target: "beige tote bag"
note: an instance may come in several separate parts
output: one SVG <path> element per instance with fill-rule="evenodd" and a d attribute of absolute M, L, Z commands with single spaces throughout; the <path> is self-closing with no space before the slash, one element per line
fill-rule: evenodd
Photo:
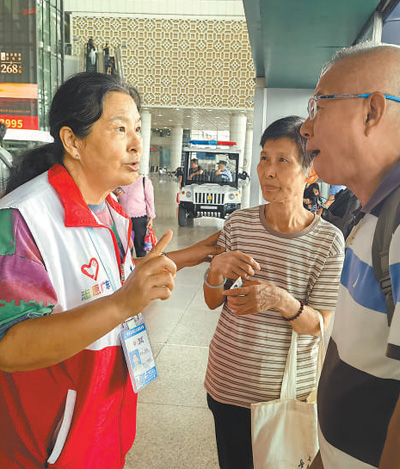
<path fill-rule="evenodd" d="M 282 383 L 280 399 L 258 403 L 251 405 L 251 420 L 254 469 L 308 469 L 318 450 L 316 390 L 312 392 L 306 401 L 296 400 L 297 345 L 297 334 L 293 329 L 291 344 L 289 351 Z M 321 372 L 324 354 L 323 338 L 319 346 L 317 370 L 317 384 Z M 321 332 L 322 330 L 322 320 L 320 316 Z"/>

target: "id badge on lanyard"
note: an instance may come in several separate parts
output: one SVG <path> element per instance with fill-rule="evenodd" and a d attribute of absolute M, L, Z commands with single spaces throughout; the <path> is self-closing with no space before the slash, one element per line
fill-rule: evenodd
<path fill-rule="evenodd" d="M 154 357 L 144 321 L 143 313 L 139 314 L 128 319 L 122 325 L 123 329 L 120 333 L 120 339 L 133 388 L 136 393 L 152 381 L 158 376 Z M 99 257 L 101 263 L 106 273 L 114 292 L 118 289 L 111 272 L 106 263 L 104 263 L 100 254 L 101 250 L 99 244 L 94 228 L 88 228 L 90 236 Z M 124 272 L 123 265 L 121 270 Z"/>

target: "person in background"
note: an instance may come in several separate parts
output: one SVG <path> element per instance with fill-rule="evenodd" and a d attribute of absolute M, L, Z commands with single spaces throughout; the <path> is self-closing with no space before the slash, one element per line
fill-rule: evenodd
<path fill-rule="evenodd" d="M 201 166 L 198 163 L 198 159 L 194 158 L 193 158 L 190 163 L 189 174 L 188 179 L 191 180 L 200 175 L 203 174 L 203 170 Z"/>
<path fill-rule="evenodd" d="M 345 187 L 337 192 L 337 193 L 329 195 L 327 202 L 325 203 L 325 207 L 321 207 L 320 212 L 321 210 L 320 216 L 336 226 L 341 230 L 345 239 L 346 240 L 357 220 L 357 217 L 361 208 L 361 204 L 353 192 L 344 186 L 335 186 L 338 187 Z"/>
<path fill-rule="evenodd" d="M 88 42 L 86 45 L 86 71 L 89 72 L 96 72 L 97 70 L 97 49 L 94 43 L 93 38 L 89 38 Z"/>
<path fill-rule="evenodd" d="M 135 181 L 131 184 L 127 186 L 121 186 L 122 192 L 118 195 L 118 200 L 132 221 L 132 233 L 136 257 L 145 257 L 146 253 L 144 246 L 144 240 L 147 230 L 153 227 L 153 219 L 156 217 L 154 201 L 154 189 L 151 180 L 143 176 L 138 173 L 140 160 L 138 160 L 131 166 L 134 173 Z"/>
<path fill-rule="evenodd" d="M 107 41 L 103 49 L 104 55 L 104 73 L 111 73 L 111 70 L 109 62 L 110 58 L 110 48 L 108 43 Z"/>
<path fill-rule="evenodd" d="M 316 182 L 311 184 L 304 190 L 303 201 L 305 208 L 313 213 L 318 213 L 322 206 L 322 201 L 320 193 L 320 189 L 319 184 Z"/>
<path fill-rule="evenodd" d="M 297 399 L 305 399 L 316 386 L 316 360 L 320 331 L 320 314 L 327 328 L 336 303 L 336 299 L 344 254 L 344 241 L 340 230 L 303 208 L 303 194 L 306 181 L 312 167 L 312 162 L 306 151 L 306 141 L 298 132 L 304 120 L 295 115 L 275 121 L 265 130 L 261 139 L 261 152 L 257 171 L 263 197 L 269 204 L 235 211 L 226 221 L 218 242 L 227 251 L 214 257 L 204 278 L 204 294 L 207 305 L 212 309 L 224 305 L 211 343 L 205 382 L 208 405 L 214 416 L 219 462 L 222 469 L 249 469 L 253 467 L 251 439 L 251 404 L 279 398 L 286 361 L 293 329 L 299 334 L 298 347 L 299 361 L 297 391 Z M 245 281 L 243 287 L 229 289 L 239 276 Z"/>
<path fill-rule="evenodd" d="M 4 123 L 0 122 L 0 196 L 1 196 L 5 188 L 6 181 L 8 177 L 9 169 L 12 163 L 12 155 L 2 146 L 5 135 L 7 131 L 7 127 Z"/>
<path fill-rule="evenodd" d="M 346 186 L 342 185 L 330 185 L 328 193 L 328 198 L 332 195 L 336 195 L 339 191 L 347 189 L 346 188 Z"/>
<path fill-rule="evenodd" d="M 179 184 L 179 188 L 181 188 L 183 175 L 184 173 L 183 166 L 182 168 L 181 166 L 177 168 L 175 172 L 175 175 L 177 179 Z"/>
<path fill-rule="evenodd" d="M 391 45 L 366 42 L 337 52 L 329 63 L 323 67 L 315 92 L 308 105 L 309 116 L 301 130 L 303 136 L 307 138 L 307 150 L 314 159 L 315 170 L 322 179 L 331 184 L 345 184 L 361 202 L 363 217 L 347 240 L 347 247 L 333 329 L 320 380 L 317 400 L 318 408 L 320 452 L 311 469 L 366 468 L 392 469 L 400 467 L 400 264 L 400 220 L 398 215 L 389 250 L 389 268 L 395 307 L 391 322 L 388 317 L 386 303 L 372 266 L 372 243 L 382 203 L 400 184 L 400 89 L 399 85 L 400 67 L 400 47 Z"/>
<path fill-rule="evenodd" d="M 230 171 L 227 167 L 227 162 L 225 161 L 219 161 L 218 164 L 218 170 L 216 170 L 215 175 L 219 177 L 222 181 L 232 182 L 232 175 Z"/>
<path fill-rule="evenodd" d="M 137 396 L 133 390 L 121 346 L 120 335 L 126 320 L 140 313 L 152 300 L 169 298 L 173 289 L 176 270 L 203 262 L 208 256 L 222 252 L 215 245 L 217 234 L 184 250 L 163 253 L 173 234 L 169 230 L 146 258 L 133 260 L 129 248 L 131 220 L 110 194 L 117 187 L 131 184 L 135 178 L 134 166 L 142 154 L 140 99 L 136 89 L 106 74 L 82 73 L 69 78 L 57 91 L 51 105 L 49 120 L 53 143 L 36 148 L 18 159 L 12 169 L 6 195 L 0 201 L 0 468 L 27 468 L 122 469 L 135 437 Z"/>

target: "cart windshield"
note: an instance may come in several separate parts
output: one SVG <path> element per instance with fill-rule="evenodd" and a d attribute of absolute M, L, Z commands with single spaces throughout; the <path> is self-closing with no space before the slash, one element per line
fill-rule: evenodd
<path fill-rule="evenodd" d="M 238 172 L 239 154 L 236 152 L 230 152 L 202 150 L 193 150 L 189 149 L 185 151 L 185 161 L 183 181 L 183 185 L 211 183 L 216 183 L 222 185 L 229 185 L 237 187 L 238 179 Z"/>

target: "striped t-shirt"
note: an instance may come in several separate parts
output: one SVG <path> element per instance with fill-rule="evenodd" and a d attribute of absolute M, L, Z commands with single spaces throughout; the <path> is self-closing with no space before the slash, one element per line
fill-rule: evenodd
<path fill-rule="evenodd" d="M 400 169 L 399 163 L 385 179 L 363 209 L 366 214 L 350 235 L 344 264 L 332 337 L 327 352 L 318 392 L 318 410 L 320 430 L 320 449 L 325 469 L 364 469 L 378 467 L 385 442 L 389 423 L 400 394 L 400 225 L 400 206 L 397 215 L 397 228 L 392 237 L 389 254 L 389 264 L 395 310 L 389 327 L 385 300 L 375 276 L 372 265 L 372 243 L 380 209 L 380 201 L 399 185 Z M 400 467 L 394 462 L 393 468 Z"/>
<path fill-rule="evenodd" d="M 235 211 L 226 222 L 218 243 L 229 251 L 239 250 L 252 257 L 262 266 L 253 278 L 271 283 L 286 290 L 296 298 L 319 310 L 334 310 L 336 301 L 344 254 L 344 242 L 342 234 L 336 227 L 316 216 L 313 222 L 304 230 L 294 233 L 282 233 L 273 229 L 266 220 L 263 206 Z M 280 313 L 272 309 L 255 314 L 234 316 L 225 302 L 210 348 L 205 383 L 206 391 L 218 402 L 249 408 L 251 403 L 266 401 L 279 398 L 284 369 L 291 338 L 292 326 L 284 321 Z M 315 387 L 316 363 L 319 339 L 309 335 L 298 335 L 297 397 L 304 400 Z"/>

